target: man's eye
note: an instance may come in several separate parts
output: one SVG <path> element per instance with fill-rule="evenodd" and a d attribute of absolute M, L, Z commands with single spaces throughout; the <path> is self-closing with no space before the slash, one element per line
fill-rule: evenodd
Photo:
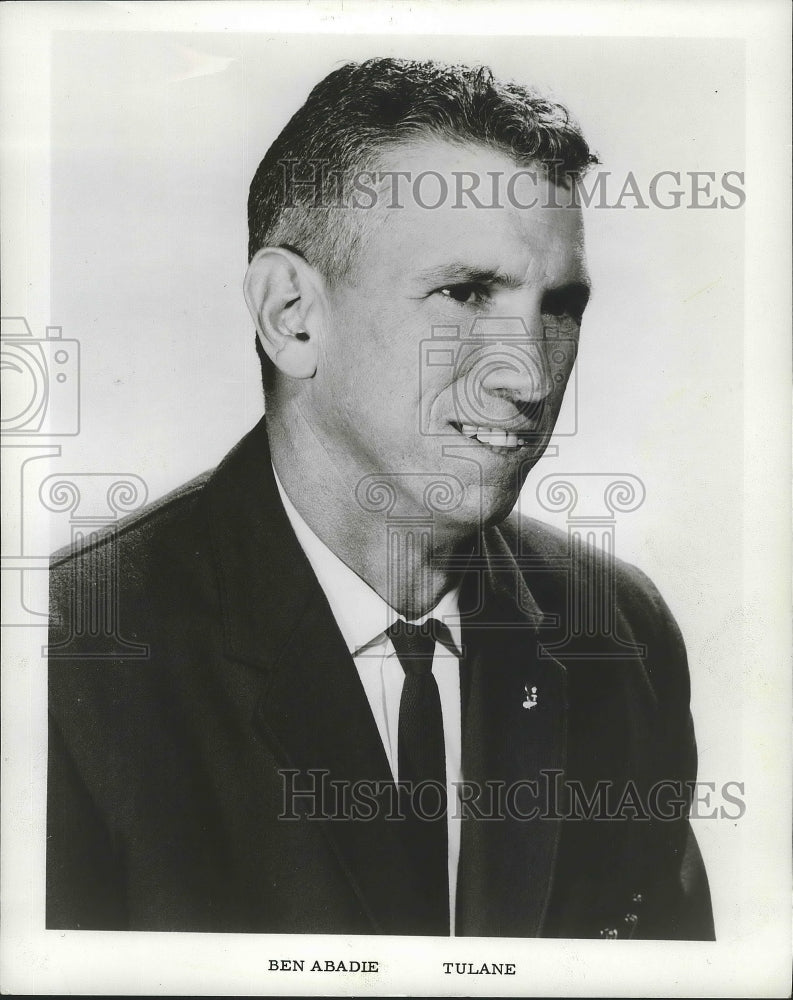
<path fill-rule="evenodd" d="M 563 322 L 572 322 L 578 326 L 582 323 L 583 314 L 586 308 L 589 297 L 589 289 L 583 286 L 576 286 L 563 289 L 550 291 L 544 296 L 541 308 L 543 317 L 549 317 L 556 321 Z"/>
<path fill-rule="evenodd" d="M 441 295 L 454 301 L 461 304 L 479 304 L 485 301 L 488 297 L 488 291 L 486 287 L 479 283 L 471 282 L 442 287 L 439 291 Z"/>

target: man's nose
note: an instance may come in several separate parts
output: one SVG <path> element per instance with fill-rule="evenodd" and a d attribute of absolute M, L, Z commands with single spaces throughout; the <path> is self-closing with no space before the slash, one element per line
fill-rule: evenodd
<path fill-rule="evenodd" d="M 485 342 L 481 350 L 478 375 L 482 392 L 492 396 L 505 398 L 518 405 L 528 406 L 540 404 L 551 395 L 555 387 L 548 355 L 548 345 L 545 340 L 542 323 L 538 317 L 538 322 L 530 327 L 525 323 L 516 323 L 511 336 L 489 344 Z"/>
<path fill-rule="evenodd" d="M 535 405 L 543 402 L 552 394 L 554 386 L 542 343 L 524 347 L 519 351 L 510 350 L 509 356 L 501 356 L 483 367 L 480 384 L 483 392 L 493 396 L 504 398 L 521 405 Z"/>

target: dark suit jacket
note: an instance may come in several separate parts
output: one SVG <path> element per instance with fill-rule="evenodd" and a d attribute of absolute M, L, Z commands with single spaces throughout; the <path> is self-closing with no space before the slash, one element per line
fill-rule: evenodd
<path fill-rule="evenodd" d="M 49 696 L 51 724 L 48 788 L 47 924 L 50 928 L 420 934 L 424 919 L 422 890 L 404 857 L 399 825 L 377 808 L 372 819 L 339 819 L 339 805 L 309 797 L 286 802 L 286 788 L 330 789 L 329 781 L 390 783 L 388 763 L 352 659 L 277 496 L 263 420 L 218 467 L 79 550 L 53 558 Z M 483 789 L 463 823 L 457 918 L 459 935 L 711 938 L 713 930 L 706 876 L 685 815 L 696 770 L 686 657 L 677 627 L 650 580 L 628 565 L 608 566 L 595 552 L 571 553 L 566 536 L 536 521 L 511 521 L 484 531 L 463 588 L 463 772 Z M 595 596 L 593 580 L 613 578 L 612 625 L 590 636 L 575 628 L 574 609 Z M 487 796 L 501 787 L 502 819 L 497 811 Z M 531 687 L 537 687 L 537 707 L 522 706 Z"/>

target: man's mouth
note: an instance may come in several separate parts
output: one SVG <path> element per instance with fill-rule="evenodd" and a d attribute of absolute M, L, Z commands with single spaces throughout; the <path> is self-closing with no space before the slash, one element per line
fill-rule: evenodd
<path fill-rule="evenodd" d="M 471 440 L 475 440 L 482 444 L 492 447 L 516 450 L 527 445 L 537 443 L 538 434 L 529 430 L 509 431 L 500 428 L 483 425 L 463 424 L 453 422 L 452 426 L 460 433 Z"/>

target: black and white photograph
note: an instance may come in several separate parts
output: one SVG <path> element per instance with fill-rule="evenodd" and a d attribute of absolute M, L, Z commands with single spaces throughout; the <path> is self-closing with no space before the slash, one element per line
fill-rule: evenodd
<path fill-rule="evenodd" d="M 790 12 L 780 4 L 292 3 L 13 4 L 3 8 L 3 708 L 2 989 L 17 994 L 787 996 L 791 969 L 789 51 Z"/>

